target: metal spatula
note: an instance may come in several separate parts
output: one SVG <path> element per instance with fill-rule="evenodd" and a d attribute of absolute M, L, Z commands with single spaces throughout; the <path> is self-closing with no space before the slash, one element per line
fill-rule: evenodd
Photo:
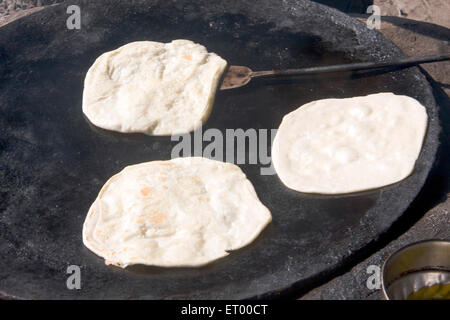
<path fill-rule="evenodd" d="M 237 66 L 231 65 L 228 69 L 223 79 L 220 89 L 223 90 L 231 89 L 241 87 L 247 84 L 253 78 L 306 75 L 324 73 L 351 71 L 378 69 L 390 67 L 405 67 L 412 66 L 424 63 L 435 62 L 439 61 L 450 60 L 450 54 L 445 55 L 441 55 L 421 57 L 410 57 L 399 59 L 394 61 L 380 62 L 366 62 L 345 64 L 294 69 L 262 71 L 253 71 L 249 68 L 245 66 Z"/>

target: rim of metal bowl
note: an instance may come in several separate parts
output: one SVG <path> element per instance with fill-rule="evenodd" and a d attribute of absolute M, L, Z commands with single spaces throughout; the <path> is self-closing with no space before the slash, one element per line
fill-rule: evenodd
<path fill-rule="evenodd" d="M 411 243 L 396 250 L 388 256 L 388 257 L 384 262 L 382 266 L 381 273 L 381 286 L 383 295 L 386 300 L 391 300 L 387 292 L 386 284 L 385 281 L 385 277 L 386 267 L 393 258 L 403 251 L 408 250 L 409 248 L 420 244 L 427 243 L 437 242 L 442 243 L 442 242 L 450 244 L 450 240 L 440 239 L 425 239 L 427 240 L 423 240 Z"/>

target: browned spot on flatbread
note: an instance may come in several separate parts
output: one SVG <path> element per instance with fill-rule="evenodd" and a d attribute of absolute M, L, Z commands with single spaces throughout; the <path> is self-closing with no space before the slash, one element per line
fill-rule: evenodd
<path fill-rule="evenodd" d="M 155 210 L 147 213 L 142 213 L 138 219 L 136 220 L 137 224 L 142 225 L 149 221 L 153 223 L 160 223 L 168 219 L 165 213 Z"/>
<path fill-rule="evenodd" d="M 191 61 L 192 60 L 192 56 L 190 55 L 183 55 L 182 57 L 183 59 Z"/>
<path fill-rule="evenodd" d="M 149 196 L 152 191 L 152 188 L 151 188 L 147 186 L 143 187 L 140 191 L 141 195 L 145 196 Z"/>
<path fill-rule="evenodd" d="M 161 162 L 160 165 L 163 166 L 173 166 L 173 163 L 167 162 Z"/>
<path fill-rule="evenodd" d="M 167 219 L 166 215 L 162 214 L 164 213 L 156 212 L 152 217 L 152 219 L 151 217 L 152 222 L 156 223 L 160 223 L 166 220 Z"/>

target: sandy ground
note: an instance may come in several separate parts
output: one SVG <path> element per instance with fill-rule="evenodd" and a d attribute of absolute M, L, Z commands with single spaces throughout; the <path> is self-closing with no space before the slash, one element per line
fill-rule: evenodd
<path fill-rule="evenodd" d="M 450 29 L 450 0 L 374 0 L 374 4 L 379 6 L 381 10 L 381 15 L 386 16 L 395 16 L 437 24 Z"/>

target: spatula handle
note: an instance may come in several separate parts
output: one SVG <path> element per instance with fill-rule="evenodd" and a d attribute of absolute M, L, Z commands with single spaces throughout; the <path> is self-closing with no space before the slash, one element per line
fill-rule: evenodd
<path fill-rule="evenodd" d="M 303 75 L 324 73 L 337 72 L 352 71 L 376 69 L 388 67 L 406 67 L 425 63 L 450 60 L 450 53 L 445 55 L 439 55 L 420 57 L 410 57 L 398 59 L 394 61 L 372 62 L 365 62 L 345 64 L 326 66 L 311 67 L 307 68 L 281 70 L 259 71 L 253 71 L 251 75 L 252 78 L 278 76 L 288 76 Z"/>

